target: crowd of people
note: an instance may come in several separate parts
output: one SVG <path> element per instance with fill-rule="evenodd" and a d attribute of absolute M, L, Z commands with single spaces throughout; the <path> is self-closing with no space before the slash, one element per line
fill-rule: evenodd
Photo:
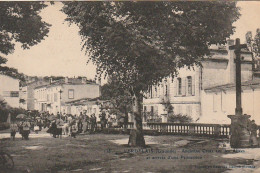
<path fill-rule="evenodd" d="M 22 139 L 28 140 L 29 138 L 30 131 L 33 124 L 28 121 L 30 120 L 26 119 L 25 120 L 17 122 L 14 122 L 10 124 L 11 137 L 14 141 L 15 139 L 16 134 L 18 131 L 20 135 L 21 133 Z"/>
<path fill-rule="evenodd" d="M 91 134 L 97 132 L 98 128 L 97 122 L 97 118 L 95 114 L 87 115 L 82 113 L 78 116 L 69 114 L 61 114 L 59 113 L 56 115 L 46 112 L 38 115 L 31 115 L 24 119 L 17 120 L 16 123 L 11 123 L 10 130 L 11 128 L 11 138 L 14 140 L 17 131 L 22 137 L 22 139 L 28 140 L 30 132 L 34 131 L 36 134 L 43 129 L 47 129 L 46 132 L 51 134 L 55 138 L 62 138 L 62 135 L 67 135 L 75 138 L 78 134 L 87 132 Z M 100 128 L 102 132 L 105 128 L 114 126 L 121 127 L 125 124 L 125 128 L 129 119 L 124 117 L 118 119 L 116 116 L 110 115 L 103 111 L 99 116 L 100 120 Z M 116 124 L 115 126 L 115 122 L 117 122 Z"/>

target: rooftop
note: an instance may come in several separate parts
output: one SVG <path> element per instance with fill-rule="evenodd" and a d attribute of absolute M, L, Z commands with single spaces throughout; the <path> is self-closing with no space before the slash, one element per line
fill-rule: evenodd
<path fill-rule="evenodd" d="M 216 92 L 230 90 L 235 90 L 236 85 L 234 84 L 236 83 L 231 83 L 229 84 L 222 85 L 206 88 L 203 90 L 206 92 Z M 241 83 L 242 89 L 251 89 L 260 88 L 260 78 L 257 78 L 252 80 L 246 81 Z"/>
<path fill-rule="evenodd" d="M 99 85 L 95 83 L 96 82 L 91 81 L 78 78 L 63 78 L 63 79 L 52 81 L 47 84 L 42 85 L 35 87 L 35 89 L 45 87 L 50 87 L 62 85 L 87 85 L 85 84 Z"/>
<path fill-rule="evenodd" d="M 100 103 L 108 102 L 108 100 L 100 100 L 100 98 L 98 97 L 94 98 L 83 98 L 71 101 L 66 102 L 66 104 L 77 105 L 89 105 L 93 104 Z"/>

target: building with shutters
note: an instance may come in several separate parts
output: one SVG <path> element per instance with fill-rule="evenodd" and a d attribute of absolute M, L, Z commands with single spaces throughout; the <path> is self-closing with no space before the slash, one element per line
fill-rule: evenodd
<path fill-rule="evenodd" d="M 3 99 L 9 106 L 14 107 L 19 107 L 19 80 L 12 77 L 1 74 L 0 75 L 0 94 Z"/>
<path fill-rule="evenodd" d="M 190 68 L 185 67 L 178 70 L 178 76 L 171 78 L 169 77 L 155 86 L 148 92 L 143 100 L 143 111 L 148 112 L 160 118 L 162 122 L 166 122 L 167 120 L 166 104 L 167 102 L 173 106 L 174 114 L 179 114 L 191 116 L 194 122 L 200 122 L 203 118 L 201 117 L 209 115 L 202 115 L 207 112 L 201 110 L 204 108 L 202 100 L 205 95 L 205 89 L 217 86 L 235 83 L 235 57 L 234 50 L 229 50 L 229 46 L 234 44 L 234 40 L 229 40 L 227 46 L 210 46 L 210 56 L 205 57 L 201 61 L 202 67 L 195 66 L 194 68 Z M 241 55 L 243 58 L 241 66 L 242 81 L 252 80 L 253 75 L 252 68 L 252 53 L 247 51 L 248 50 L 243 50 Z M 148 117 L 143 117 L 143 120 L 146 122 Z"/>
<path fill-rule="evenodd" d="M 50 81 L 50 83 L 46 85 L 39 86 L 34 88 L 35 104 L 35 109 L 39 111 L 42 111 L 52 113 L 56 115 L 59 112 L 71 114 L 72 112 L 71 107 L 65 104 L 68 102 L 85 98 L 92 99 L 100 96 L 100 85 L 92 82 L 88 82 L 85 78 L 80 79 L 76 78 L 65 78 L 60 80 L 54 81 Z"/>

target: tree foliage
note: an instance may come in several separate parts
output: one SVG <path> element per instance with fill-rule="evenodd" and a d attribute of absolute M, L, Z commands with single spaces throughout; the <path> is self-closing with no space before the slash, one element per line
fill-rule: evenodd
<path fill-rule="evenodd" d="M 246 34 L 246 41 L 247 45 L 250 50 L 254 55 L 254 57 L 260 57 L 260 30 L 259 27 L 256 31 L 256 33 L 253 39 L 252 32 L 250 31 L 249 30 Z"/>
<path fill-rule="evenodd" d="M 101 98 L 104 100 L 110 100 L 111 105 L 112 103 L 112 108 L 109 112 L 120 116 L 125 115 L 123 116 L 128 115 L 129 111 L 130 113 L 132 109 L 132 98 L 129 92 L 125 89 L 120 81 L 111 80 L 106 84 L 101 87 Z"/>
<path fill-rule="evenodd" d="M 7 59 L 1 55 L 7 55 L 14 52 L 15 46 L 15 42 L 21 43 L 22 48 L 27 49 L 32 46 L 41 42 L 44 38 L 48 34 L 50 25 L 43 21 L 39 13 L 43 8 L 48 6 L 42 2 L 0 2 L 0 64 L 1 69 L 0 70 L 2 74 L 10 75 L 10 76 L 22 79 L 22 74 L 18 73 L 16 69 L 6 67 L 2 67 L 1 65 L 6 63 Z"/>
<path fill-rule="evenodd" d="M 135 117 L 136 131 L 130 132 L 129 144 L 132 146 L 145 146 L 145 143 L 142 131 L 142 121 L 141 117 L 142 107 L 142 93 L 168 76 L 175 76 L 180 68 L 186 66 L 190 67 L 200 63 L 197 61 L 210 53 L 209 48 L 210 44 L 221 44 L 226 43 L 226 38 L 233 34 L 234 30 L 233 23 L 238 19 L 239 15 L 238 9 L 235 2 L 216 1 L 202 2 L 170 2 L 166 1 L 148 2 L 137 1 L 123 2 L 82 2 L 74 1 L 72 2 L 64 2 L 64 6 L 62 10 L 67 16 L 66 20 L 77 25 L 80 29 L 79 33 L 82 39 L 82 48 L 89 55 L 90 59 L 97 67 L 97 75 L 100 77 L 102 73 L 115 76 L 123 85 L 126 90 L 130 91 L 133 98 L 133 113 Z"/>
<path fill-rule="evenodd" d="M 170 75 L 174 76 L 180 67 L 193 65 L 196 61 L 209 53 L 208 45 L 220 43 L 225 43 L 226 39 L 234 32 L 233 22 L 237 20 L 239 16 L 238 9 L 235 2 L 64 2 L 63 12 L 68 15 L 66 20 L 78 25 L 80 29 L 80 34 L 82 37 L 82 48 L 89 54 L 90 58 L 97 66 L 97 74 L 105 73 L 117 75 L 118 79 L 123 82 L 126 87 L 139 91 L 145 90 L 150 86 L 160 81 L 164 78 Z"/>

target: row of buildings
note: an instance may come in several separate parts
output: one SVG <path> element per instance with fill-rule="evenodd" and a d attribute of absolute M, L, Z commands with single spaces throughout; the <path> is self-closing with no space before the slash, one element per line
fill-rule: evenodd
<path fill-rule="evenodd" d="M 234 50 L 229 50 L 229 46 L 234 44 L 234 40 L 229 40 L 227 45 L 223 46 L 212 46 L 210 49 L 211 55 L 203 58 L 205 59 L 201 60 L 202 67 L 186 68 L 180 68 L 177 76 L 173 78 L 169 77 L 153 87 L 150 91 L 146 93 L 146 97 L 143 100 L 143 111 L 152 113 L 157 115 L 163 122 L 167 121 L 166 103 L 173 105 L 174 114 L 188 115 L 192 118 L 194 122 L 209 123 L 230 123 L 230 119 L 227 118 L 227 115 L 235 114 L 235 57 Z M 49 80 L 36 80 L 27 83 L 27 85 L 19 88 L 19 81 L 10 77 L 0 75 L 0 93 L 9 104 L 14 107 L 21 107 L 25 109 L 32 110 L 47 111 L 50 113 L 57 114 L 57 112 L 72 114 L 80 114 L 80 112 L 86 112 L 87 114 L 98 113 L 101 104 L 105 102 L 97 99 L 100 97 L 100 85 L 93 82 L 89 82 L 84 78 L 64 78 L 55 81 Z M 260 125 L 260 73 L 254 68 L 254 64 L 252 53 L 245 49 L 241 53 L 242 60 L 241 63 L 242 85 L 242 101 L 243 113 L 248 114 Z M 145 116 L 143 121 L 148 121 Z"/>
<path fill-rule="evenodd" d="M 37 80 L 27 81 L 26 85 L 20 86 L 19 80 L 5 75 L 0 75 L 0 91 L 1 99 L 5 101 L 9 106 L 18 108 L 19 107 L 28 110 L 37 110 L 41 112 L 47 112 L 55 114 L 55 115 L 59 112 L 76 115 L 79 115 L 81 112 L 88 111 L 88 113 L 95 113 L 99 111 L 97 104 L 96 106 L 98 108 L 92 110 L 93 104 L 94 99 L 96 104 L 97 100 L 100 96 L 100 84 L 86 80 L 86 78 L 64 78 L 53 81 L 50 77 L 50 80 L 46 80 L 42 78 L 38 78 Z M 84 101 L 84 109 L 82 104 L 78 104 L 77 101 Z M 88 105 L 91 109 L 86 106 Z"/>
<path fill-rule="evenodd" d="M 83 110 L 81 106 L 77 106 L 73 104 L 73 101 L 86 99 L 89 100 L 94 99 L 100 97 L 100 85 L 94 82 L 90 82 L 85 79 L 87 78 L 66 78 L 68 77 L 62 79 L 54 81 L 53 82 L 51 78 L 49 81 L 36 81 L 32 82 L 21 88 L 20 99 L 25 101 L 20 103 L 20 107 L 30 110 L 37 110 L 41 112 L 48 112 L 55 115 L 59 112 L 69 114 L 74 114 L 79 115 Z"/>

